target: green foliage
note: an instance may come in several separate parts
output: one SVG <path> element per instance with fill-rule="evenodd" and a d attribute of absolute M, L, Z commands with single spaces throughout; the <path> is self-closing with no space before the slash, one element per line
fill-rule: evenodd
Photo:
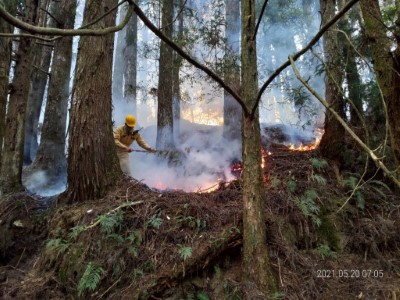
<path fill-rule="evenodd" d="M 47 242 L 46 247 L 46 251 L 50 252 L 51 251 L 56 251 L 57 253 L 57 257 L 61 254 L 65 252 L 68 248 L 70 246 L 70 242 L 62 239 L 60 238 L 56 238 L 58 239 L 51 239 Z"/>
<path fill-rule="evenodd" d="M 108 234 L 112 233 L 115 229 L 117 227 L 121 225 L 123 220 L 123 214 L 119 211 L 115 212 L 111 212 L 103 215 L 98 216 L 97 220 L 98 220 L 101 227 L 101 231 Z"/>
<path fill-rule="evenodd" d="M 282 292 L 274 292 L 270 297 L 269 299 L 274 300 L 280 300 L 285 298 L 285 294 Z"/>
<path fill-rule="evenodd" d="M 312 177 L 312 180 L 316 182 L 320 185 L 326 185 L 327 181 L 326 178 L 320 175 L 316 174 L 312 174 L 311 179 Z"/>
<path fill-rule="evenodd" d="M 107 238 L 111 239 L 115 241 L 119 244 L 122 244 L 125 240 L 121 235 L 114 233 L 110 233 L 112 234 L 109 234 L 108 233 Z"/>
<path fill-rule="evenodd" d="M 154 215 L 152 216 L 151 216 L 147 223 L 147 225 L 149 225 L 156 229 L 159 229 L 163 221 L 158 215 Z"/>
<path fill-rule="evenodd" d="M 277 188 L 281 182 L 281 180 L 274 175 L 273 175 L 271 177 L 270 175 L 269 181 L 272 189 L 273 188 Z"/>
<path fill-rule="evenodd" d="M 214 267 L 215 275 L 217 279 L 221 278 L 221 272 L 222 274 L 221 269 L 219 266 L 219 265 L 215 265 Z"/>
<path fill-rule="evenodd" d="M 328 164 L 326 160 L 315 158 L 310 158 L 311 166 L 319 171 L 320 171 L 328 166 Z"/>
<path fill-rule="evenodd" d="M 309 217 L 316 226 L 320 226 L 321 225 L 321 221 L 319 217 L 320 209 L 318 205 L 316 203 L 317 198 L 318 200 L 318 195 L 316 191 L 312 189 L 305 191 L 305 193 L 300 197 L 294 197 L 293 200 L 294 202 L 302 212 L 305 217 Z"/>
<path fill-rule="evenodd" d="M 210 300 L 209 296 L 204 292 L 197 292 L 196 297 L 197 300 Z"/>
<path fill-rule="evenodd" d="M 354 175 L 354 173 L 347 178 L 342 181 L 342 186 L 345 188 L 350 188 L 349 192 L 352 192 L 353 194 L 352 198 L 355 198 L 357 207 L 363 210 L 365 207 L 365 203 L 366 201 L 364 195 L 367 194 L 375 193 L 385 199 L 387 198 L 386 194 L 384 190 L 390 193 L 391 191 L 389 187 L 384 183 L 378 180 L 371 180 L 359 182 L 358 174 Z"/>
<path fill-rule="evenodd" d="M 180 256 L 184 261 L 190 257 L 192 256 L 192 249 L 191 247 L 179 245 L 179 252 Z"/>
<path fill-rule="evenodd" d="M 90 261 L 80 280 L 78 286 L 78 296 L 81 296 L 84 291 L 87 290 L 94 291 L 101 280 L 102 274 L 106 273 L 102 267 L 91 262 Z"/>
<path fill-rule="evenodd" d="M 136 279 L 143 276 L 144 275 L 144 271 L 142 269 L 136 268 L 133 271 L 133 278 Z"/>
<path fill-rule="evenodd" d="M 335 259 L 336 257 L 336 253 L 333 251 L 331 249 L 328 245 L 324 244 L 320 244 L 317 248 L 317 251 L 319 255 L 320 255 L 322 259 L 330 258 Z"/>
<path fill-rule="evenodd" d="M 77 238 L 80 234 L 81 233 L 87 230 L 87 226 L 83 225 L 79 225 L 70 229 L 70 233 L 68 235 L 69 239 L 71 239 L 72 240 Z"/>
<path fill-rule="evenodd" d="M 176 221 L 181 224 L 185 225 L 191 228 L 195 228 L 198 230 L 205 229 L 207 225 L 207 224 L 206 220 L 201 220 L 201 219 L 190 216 L 186 216 L 180 215 L 176 217 Z"/>
<path fill-rule="evenodd" d="M 297 187 L 297 183 L 291 179 L 289 179 L 286 181 L 286 185 L 289 191 L 293 193 L 296 191 Z"/>
<path fill-rule="evenodd" d="M 398 7 L 397 9 L 396 5 L 387 5 L 383 7 L 382 8 L 382 16 L 385 23 L 393 24 L 395 21 L 396 16 L 398 11 Z"/>

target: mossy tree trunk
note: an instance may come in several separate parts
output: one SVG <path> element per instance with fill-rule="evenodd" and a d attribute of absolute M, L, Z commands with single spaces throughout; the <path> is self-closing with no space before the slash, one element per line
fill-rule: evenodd
<path fill-rule="evenodd" d="M 173 133 L 173 98 L 171 81 L 173 73 L 173 60 L 172 49 L 163 42 L 161 41 L 160 49 L 159 70 L 158 92 L 157 96 L 158 100 L 157 125 L 157 136 L 156 145 L 157 149 L 170 149 L 174 148 Z M 173 29 L 173 0 L 162 0 L 162 20 L 161 24 L 163 33 L 169 38 L 172 39 Z"/>
<path fill-rule="evenodd" d="M 1 168 L 0 177 L 0 194 L 6 194 L 23 190 L 21 177 L 22 173 L 24 139 L 25 121 L 25 117 L 29 88 L 29 84 L 32 67 L 32 39 L 21 37 L 18 44 L 18 49 L 16 55 L 16 62 L 7 113 L 5 123 L 4 147 L 3 147 Z M 37 14 L 37 1 L 31 0 L 26 0 L 24 21 L 32 25 L 36 24 Z"/>
<path fill-rule="evenodd" d="M 342 95 L 340 93 L 341 84 L 343 79 L 343 74 L 341 62 L 340 50 L 338 42 L 337 33 L 333 29 L 326 32 L 323 36 L 324 58 L 325 64 L 327 68 L 325 75 L 325 99 L 334 110 L 342 117 L 344 117 L 344 104 Z M 337 165 L 340 166 L 342 162 L 344 128 L 330 112 L 327 112 L 325 121 L 324 134 L 321 140 L 320 149 L 323 155 L 328 158 L 334 160 Z M 320 2 L 322 15 L 322 23 L 324 24 L 335 15 L 336 4 L 336 0 L 321 0 Z"/>
<path fill-rule="evenodd" d="M 242 139 L 243 169 L 243 262 L 244 280 L 255 283 L 259 290 L 263 292 L 266 296 L 277 290 L 277 284 L 269 259 L 266 241 L 265 212 L 264 208 L 265 192 L 261 163 L 261 145 L 260 129 L 258 108 L 254 115 L 243 113 Z M 255 105 L 258 89 L 258 80 L 256 46 L 256 42 L 253 38 L 255 26 L 255 0 L 242 0 L 242 27 L 241 50 L 241 62 L 242 98 L 249 111 Z"/>
<path fill-rule="evenodd" d="M 384 100 L 386 104 L 391 146 L 394 156 L 396 166 L 397 176 L 400 180 L 400 88 L 400 42 L 399 38 L 400 34 L 399 23 L 396 28 L 397 32 L 394 32 L 397 37 L 395 51 L 391 50 L 393 46 L 393 42 L 388 36 L 386 26 L 383 21 L 378 0 L 362 0 L 360 4 L 365 25 L 366 34 L 373 61 L 376 79 L 382 92 Z"/>
<path fill-rule="evenodd" d="M 100 37 L 88 36 L 80 38 L 74 83 L 69 136 L 68 163 L 68 187 L 66 194 L 69 203 L 102 197 L 108 190 L 122 175 L 116 154 L 112 131 L 112 120 L 111 113 L 112 105 L 111 96 L 112 74 L 112 65 L 114 34 L 109 34 Z M 83 24 L 91 23 L 117 4 L 117 0 L 86 1 Z M 108 27 L 115 24 L 115 13 L 111 13 L 93 26 L 97 28 Z"/>
<path fill-rule="evenodd" d="M 56 40 L 54 48 L 54 56 L 53 54 L 51 77 L 49 83 L 48 95 L 41 136 L 41 142 L 38 149 L 36 157 L 31 166 L 32 170 L 45 170 L 49 176 L 66 176 L 66 160 L 65 151 L 66 129 L 66 120 L 68 105 L 71 62 L 72 56 L 72 37 L 64 37 L 64 38 Z M 57 27 L 61 28 L 70 29 L 74 27 L 76 8 L 76 0 L 53 2 L 51 10 L 54 16 L 58 21 Z"/>

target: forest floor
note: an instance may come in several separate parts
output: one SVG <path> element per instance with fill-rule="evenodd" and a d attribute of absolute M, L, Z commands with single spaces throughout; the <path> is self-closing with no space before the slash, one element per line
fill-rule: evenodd
<path fill-rule="evenodd" d="M 51 205 L 51 199 L 23 193 L 9 196 L 1 201 L 0 213 L 1 246 L 0 299 L 259 299 L 399 299 L 400 292 L 400 197 L 387 189 L 387 185 L 376 176 L 360 187 L 348 201 L 357 177 L 356 170 L 348 170 L 350 174 L 335 172 L 331 164 L 322 159 L 317 150 L 297 152 L 280 145 L 270 145 L 265 151 L 265 183 L 266 187 L 265 208 L 267 227 L 267 242 L 271 261 L 281 292 L 266 296 L 258 293 L 241 278 L 242 215 L 240 179 L 229 184 L 221 183 L 218 190 L 208 193 L 188 193 L 180 191 L 155 191 L 132 178 L 125 177 L 106 197 L 96 201 L 85 201 L 73 206 Z"/>

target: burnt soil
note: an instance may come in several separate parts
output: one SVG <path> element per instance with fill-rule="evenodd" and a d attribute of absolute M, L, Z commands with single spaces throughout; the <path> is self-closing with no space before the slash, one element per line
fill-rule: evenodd
<path fill-rule="evenodd" d="M 335 172 L 330 161 L 324 163 L 317 150 L 304 152 L 290 151 L 285 146 L 271 145 L 265 151 L 265 210 L 267 222 L 267 242 L 271 261 L 281 292 L 262 296 L 241 278 L 241 223 L 241 180 L 220 184 L 218 191 L 207 193 L 188 193 L 180 191 L 155 191 L 132 178 L 124 178 L 104 198 L 94 201 L 85 201 L 73 206 L 57 206 L 55 199 L 38 197 L 27 193 L 15 194 L 2 199 L 0 207 L 1 252 L 0 283 L 0 299 L 251 299 L 397 299 L 400 295 L 400 198 L 388 190 L 390 184 L 378 177 L 372 178 L 351 196 L 355 175 Z"/>

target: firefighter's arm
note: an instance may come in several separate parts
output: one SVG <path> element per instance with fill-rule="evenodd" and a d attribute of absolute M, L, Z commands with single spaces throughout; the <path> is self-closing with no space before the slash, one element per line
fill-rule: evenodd
<path fill-rule="evenodd" d="M 153 148 L 146 143 L 139 133 L 138 132 L 135 136 L 135 138 L 139 146 L 144 149 L 151 152 L 156 152 L 156 149 Z"/>
<path fill-rule="evenodd" d="M 131 148 L 122 143 L 121 143 L 120 139 L 121 135 L 120 131 L 117 128 L 114 132 L 114 141 L 116 146 L 125 150 L 128 152 L 130 152 Z"/>

